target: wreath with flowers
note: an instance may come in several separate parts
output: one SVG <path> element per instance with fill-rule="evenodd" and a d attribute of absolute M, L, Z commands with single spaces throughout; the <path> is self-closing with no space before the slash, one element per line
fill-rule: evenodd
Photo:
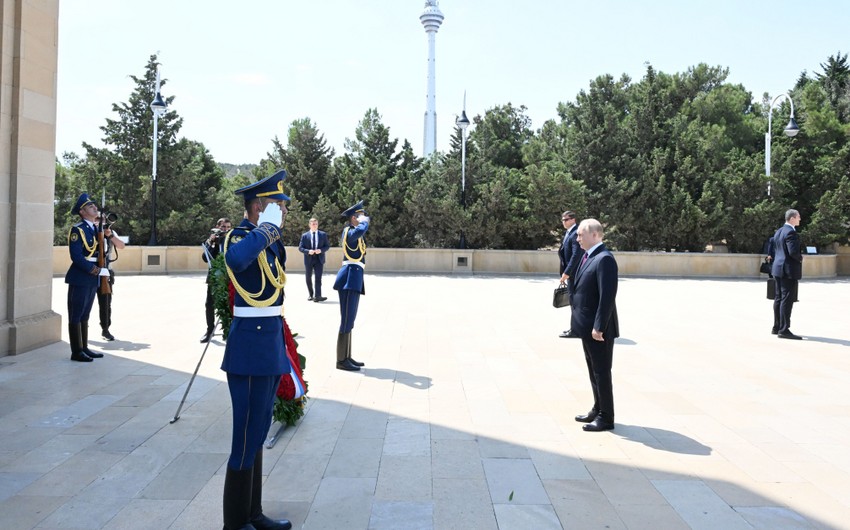
<path fill-rule="evenodd" d="M 273 419 L 282 425 L 293 426 L 304 414 L 304 408 L 306 403 L 308 386 L 303 374 L 306 364 L 306 357 L 297 352 L 298 344 L 295 338 L 298 334 L 293 334 L 284 317 L 283 322 L 283 329 L 286 354 L 292 368 L 292 373 L 282 375 L 276 394 L 273 410 Z M 227 273 L 223 253 L 217 256 L 211 263 L 209 278 L 214 304 L 215 312 L 220 321 L 224 340 L 226 341 L 233 318 L 232 314 L 235 292 Z"/>

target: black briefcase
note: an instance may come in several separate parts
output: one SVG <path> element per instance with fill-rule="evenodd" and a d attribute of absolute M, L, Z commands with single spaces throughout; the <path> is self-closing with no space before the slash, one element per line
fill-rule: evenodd
<path fill-rule="evenodd" d="M 553 307 L 558 308 L 565 307 L 570 305 L 569 290 L 565 283 L 561 283 L 558 288 L 554 289 L 553 300 Z"/>
<path fill-rule="evenodd" d="M 771 300 L 775 300 L 775 279 L 772 277 L 767 280 L 767 299 Z M 794 303 L 799 302 L 798 294 L 799 288 L 799 283 L 794 291 L 793 295 Z"/>

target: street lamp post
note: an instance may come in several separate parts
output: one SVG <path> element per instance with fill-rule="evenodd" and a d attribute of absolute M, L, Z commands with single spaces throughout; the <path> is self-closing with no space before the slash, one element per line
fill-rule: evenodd
<path fill-rule="evenodd" d="M 770 105 L 769 112 L 769 122 L 768 129 L 765 135 L 765 171 L 768 178 L 767 191 L 767 195 L 771 196 L 771 183 L 770 179 L 771 173 L 771 141 L 772 119 L 772 111 L 782 99 L 787 99 L 791 108 L 791 113 L 789 122 L 783 132 L 789 137 L 794 137 L 800 131 L 794 117 L 794 109 L 793 102 L 788 94 L 780 94 L 774 98 Z"/>
<path fill-rule="evenodd" d="M 151 224 L 151 234 L 148 246 L 155 246 L 159 243 L 157 241 L 156 218 L 157 192 L 157 159 L 158 137 L 158 118 L 166 112 L 167 106 L 160 93 L 160 71 L 157 67 L 155 94 L 154 100 L 150 103 L 150 107 L 153 113 L 153 146 L 152 169 L 152 201 Z"/>
<path fill-rule="evenodd" d="M 456 119 L 456 124 L 461 130 L 462 136 L 461 153 L 462 157 L 461 164 L 461 204 L 463 209 L 466 210 L 465 177 L 466 140 L 467 130 L 470 124 L 465 111 L 466 94 L 464 92 L 464 102 L 461 116 Z M 460 248 L 465 250 L 466 246 L 465 237 L 463 229 L 461 229 L 460 242 Z"/>

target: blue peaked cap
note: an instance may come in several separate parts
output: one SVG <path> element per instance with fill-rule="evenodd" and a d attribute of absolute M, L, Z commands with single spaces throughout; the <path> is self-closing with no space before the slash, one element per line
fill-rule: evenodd
<path fill-rule="evenodd" d="M 365 215 L 364 203 L 363 199 L 342 212 L 341 217 L 345 218 L 349 218 L 359 212 L 363 212 Z"/>
<path fill-rule="evenodd" d="M 95 204 L 94 202 L 88 194 L 84 192 L 79 197 L 75 204 L 71 210 L 71 214 L 75 215 L 79 215 L 82 208 L 83 208 L 89 204 Z"/>
<path fill-rule="evenodd" d="M 272 175 L 252 184 L 246 186 L 236 190 L 235 193 L 243 195 L 245 200 L 251 200 L 255 198 L 267 198 L 275 200 L 282 200 L 289 201 L 291 198 L 283 193 L 283 182 L 287 175 L 286 170 L 280 170 Z"/>

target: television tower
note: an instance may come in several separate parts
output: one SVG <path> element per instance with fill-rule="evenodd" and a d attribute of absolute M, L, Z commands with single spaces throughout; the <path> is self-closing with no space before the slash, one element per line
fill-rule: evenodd
<path fill-rule="evenodd" d="M 424 12 L 420 15 L 420 21 L 424 27 L 428 37 L 428 66 L 426 108 L 424 120 L 424 145 L 423 156 L 427 158 L 436 151 L 436 117 L 435 60 L 435 37 L 444 19 L 443 15 L 438 6 L 438 0 L 426 0 Z"/>

